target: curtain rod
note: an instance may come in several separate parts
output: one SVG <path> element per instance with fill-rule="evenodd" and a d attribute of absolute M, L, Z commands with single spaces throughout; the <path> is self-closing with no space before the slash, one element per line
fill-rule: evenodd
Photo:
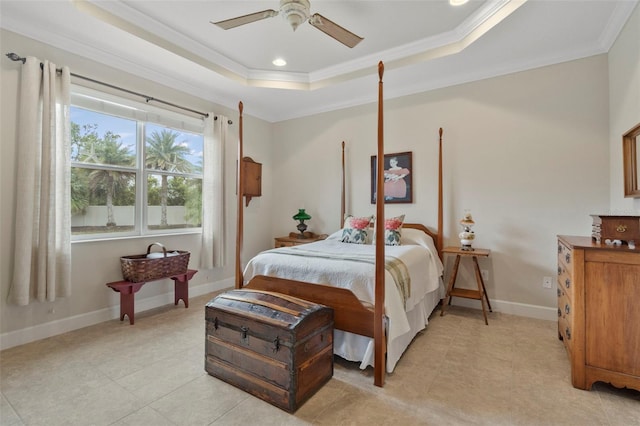
<path fill-rule="evenodd" d="M 208 118 L 209 114 L 195 110 L 172 103 L 133 91 L 107 83 L 74 73 L 70 73 L 71 76 L 78 78 L 121 91 L 144 98 L 147 103 L 153 101 L 200 115 Z M 17 54 L 12 52 L 5 55 L 12 61 L 19 61 L 23 63 L 27 62 L 25 57 L 21 57 Z M 229 125 L 233 124 L 232 120 L 228 120 Z M 217 120 L 218 116 L 214 116 L 214 120 Z M 43 67 L 42 61 L 40 64 L 41 68 Z"/>

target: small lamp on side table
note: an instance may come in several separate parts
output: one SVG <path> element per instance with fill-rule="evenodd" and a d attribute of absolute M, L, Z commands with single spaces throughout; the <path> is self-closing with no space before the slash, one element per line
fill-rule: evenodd
<path fill-rule="evenodd" d="M 311 216 L 307 213 L 306 214 L 305 209 L 299 209 L 297 214 L 292 217 L 295 220 L 299 221 L 297 228 L 300 233 L 300 235 L 298 235 L 298 238 L 308 238 L 305 236 L 305 232 L 307 228 L 307 224 L 304 224 L 305 220 L 310 220 Z"/>
<path fill-rule="evenodd" d="M 475 238 L 475 234 L 471 229 L 475 223 L 470 212 L 466 211 L 463 217 L 460 221 L 463 231 L 459 234 L 459 238 L 461 242 L 461 249 L 465 251 L 473 251 L 472 244 Z"/>

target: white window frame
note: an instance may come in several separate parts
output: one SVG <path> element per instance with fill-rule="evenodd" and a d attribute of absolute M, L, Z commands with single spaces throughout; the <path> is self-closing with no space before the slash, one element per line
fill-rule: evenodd
<path fill-rule="evenodd" d="M 71 89 L 71 105 L 83 109 L 136 121 L 136 163 L 135 167 L 100 165 L 92 165 L 91 169 L 113 169 L 125 172 L 132 172 L 136 174 L 136 191 L 134 211 L 134 230 L 127 232 L 81 234 L 72 235 L 72 242 L 83 241 L 108 240 L 114 240 L 126 238 L 135 238 L 164 235 L 197 234 L 202 234 L 202 227 L 154 230 L 148 228 L 148 195 L 147 178 L 149 174 L 163 174 L 203 179 L 205 173 L 178 173 L 174 172 L 164 173 L 159 170 L 146 169 L 144 160 L 146 145 L 144 137 L 144 129 L 146 122 L 179 131 L 183 131 L 203 135 L 204 131 L 204 118 L 191 116 L 138 101 L 74 84 Z M 72 162 L 70 167 L 84 167 L 86 163 Z"/>

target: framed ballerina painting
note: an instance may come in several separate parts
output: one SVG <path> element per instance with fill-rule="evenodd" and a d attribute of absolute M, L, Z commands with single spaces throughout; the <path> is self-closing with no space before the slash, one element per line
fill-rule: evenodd
<path fill-rule="evenodd" d="M 400 152 L 402 153 L 384 154 L 384 191 L 385 203 L 413 203 L 412 191 L 413 189 L 412 180 L 412 152 Z M 376 178 L 377 156 L 371 156 L 371 203 L 374 204 L 377 197 Z"/>

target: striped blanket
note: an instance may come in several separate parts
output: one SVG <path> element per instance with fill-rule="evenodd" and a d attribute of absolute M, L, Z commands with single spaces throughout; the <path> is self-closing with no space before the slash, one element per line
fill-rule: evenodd
<path fill-rule="evenodd" d="M 348 261 L 368 263 L 375 266 L 375 255 L 362 253 L 358 254 L 350 253 L 333 253 L 320 251 L 306 250 L 298 245 L 294 247 L 285 247 L 269 250 L 269 253 L 307 257 L 312 257 L 328 259 L 339 261 Z M 385 258 L 385 268 L 391 275 L 397 288 L 400 293 L 405 304 L 411 293 L 411 281 L 408 269 L 402 260 L 396 257 L 387 255 Z"/>

